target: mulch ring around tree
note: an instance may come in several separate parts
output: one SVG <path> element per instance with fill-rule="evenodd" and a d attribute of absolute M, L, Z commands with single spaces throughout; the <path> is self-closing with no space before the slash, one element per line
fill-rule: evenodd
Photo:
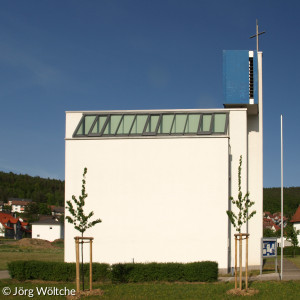
<path fill-rule="evenodd" d="M 248 288 L 247 290 L 245 289 L 242 290 L 238 289 L 232 289 L 227 291 L 226 294 L 240 296 L 252 296 L 259 293 L 259 290 Z"/>
<path fill-rule="evenodd" d="M 66 297 L 67 300 L 75 300 L 83 298 L 89 296 L 102 296 L 104 293 L 104 291 L 100 289 L 93 289 L 91 292 L 90 290 L 75 292 L 77 293 L 73 296 L 70 296 L 72 295 Z"/>

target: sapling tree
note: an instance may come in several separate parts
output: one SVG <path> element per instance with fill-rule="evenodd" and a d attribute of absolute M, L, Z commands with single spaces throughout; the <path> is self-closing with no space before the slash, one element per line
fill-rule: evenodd
<path fill-rule="evenodd" d="M 84 168 L 82 183 L 81 195 L 77 199 L 73 194 L 72 197 L 73 202 L 74 200 L 75 208 L 71 200 L 66 201 L 67 205 L 66 207 L 71 215 L 72 216 L 66 216 L 66 220 L 70 223 L 74 225 L 74 228 L 80 232 L 82 237 L 85 231 L 89 228 L 93 227 L 98 223 L 102 222 L 100 218 L 90 222 L 89 219 L 95 214 L 92 210 L 87 216 L 84 212 L 85 201 L 88 195 L 86 192 L 85 184 L 86 186 L 86 180 L 87 168 Z M 83 291 L 84 289 L 84 284 L 83 261 L 83 240 L 81 246 L 81 255 L 82 277 Z"/>
<path fill-rule="evenodd" d="M 236 201 L 233 197 L 230 197 L 230 201 L 238 208 L 237 214 L 232 210 L 227 210 L 226 212 L 232 224 L 236 230 L 239 234 L 239 238 L 236 237 L 235 250 L 237 256 L 237 238 L 239 241 L 239 250 L 240 282 L 240 291 L 242 288 L 242 236 L 245 235 L 246 237 L 246 253 L 248 253 L 248 234 L 242 234 L 241 231 L 242 225 L 244 224 L 256 214 L 255 210 L 249 213 L 249 208 L 254 205 L 254 202 L 249 200 L 249 191 L 243 196 L 241 184 L 242 159 L 242 158 L 242 154 L 239 159 L 238 176 L 238 196 Z M 246 290 L 248 287 L 248 280 L 247 276 L 248 264 L 248 258 L 246 258 Z M 237 287 L 237 272 L 235 271 L 235 290 Z M 238 268 L 235 263 L 235 270 Z M 235 260 L 236 262 L 236 257 Z"/>
<path fill-rule="evenodd" d="M 287 241 L 290 241 L 293 246 L 293 257 L 295 257 L 295 253 L 296 247 L 297 247 L 299 243 L 298 238 L 299 233 L 300 235 L 300 231 L 295 229 L 295 228 L 292 223 L 291 223 L 287 225 L 285 230 L 286 232 L 286 237 Z"/>
<path fill-rule="evenodd" d="M 255 210 L 250 213 L 249 212 L 249 208 L 254 205 L 254 202 L 249 200 L 249 192 L 247 192 L 243 197 L 243 194 L 241 188 L 241 181 L 242 159 L 242 155 L 241 155 L 239 160 L 238 175 L 238 199 L 236 200 L 235 201 L 233 197 L 230 197 L 230 201 L 237 207 L 238 211 L 237 215 L 231 210 L 227 210 L 226 212 L 232 224 L 236 230 L 237 232 L 241 233 L 241 228 L 243 224 L 244 224 L 256 214 Z"/>

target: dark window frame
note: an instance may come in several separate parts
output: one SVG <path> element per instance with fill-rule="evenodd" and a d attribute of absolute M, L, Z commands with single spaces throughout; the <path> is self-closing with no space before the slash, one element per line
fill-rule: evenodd
<path fill-rule="evenodd" d="M 228 132 L 229 120 L 229 112 L 159 112 L 145 113 L 128 112 L 124 113 L 84 113 L 81 118 L 72 136 L 73 138 L 90 137 L 134 137 L 141 136 L 139 137 L 156 136 L 192 136 L 215 135 L 223 135 Z M 175 121 L 177 115 L 186 115 L 185 125 L 182 133 L 172 133 L 172 131 Z M 134 117 L 128 133 L 121 134 L 117 134 L 118 131 L 125 117 L 133 114 Z M 162 120 L 165 115 L 173 116 L 172 124 L 168 133 L 159 133 L 158 131 L 161 125 Z M 189 119 L 190 115 L 200 115 L 197 131 L 195 132 L 187 132 L 187 126 Z M 225 120 L 224 131 L 220 132 L 214 132 L 214 126 L 215 116 L 219 114 L 225 115 Z M 138 116 L 143 116 L 147 117 L 144 127 L 142 132 L 137 133 L 132 133 L 133 128 L 137 120 Z M 112 116 L 121 116 L 114 133 L 104 134 L 104 132 L 109 125 L 111 121 Z M 77 133 L 82 125 L 83 127 L 81 132 L 85 132 L 85 118 L 91 116 L 96 117 L 92 124 L 87 134 L 81 134 Z M 152 116 L 157 116 L 158 120 L 156 126 L 154 130 L 150 132 L 146 132 L 148 125 L 150 121 Z M 97 123 L 100 119 L 100 117 L 106 117 L 105 121 L 100 132 L 96 133 L 92 133 L 93 130 Z M 201 126 L 203 129 L 203 119 L 205 115 L 210 115 L 211 117 L 209 129 L 208 131 L 201 130 Z"/>

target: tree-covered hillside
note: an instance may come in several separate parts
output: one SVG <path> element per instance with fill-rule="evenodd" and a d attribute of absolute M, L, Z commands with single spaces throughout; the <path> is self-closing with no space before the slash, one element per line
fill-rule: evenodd
<path fill-rule="evenodd" d="M 288 188 L 284 188 L 283 192 L 284 202 L 284 215 L 288 217 L 289 218 L 293 215 L 300 204 L 300 187 L 292 187 Z M 281 211 L 281 189 L 279 188 L 264 188 L 263 194 L 264 196 L 264 201 L 263 210 L 266 211 L 273 213 Z"/>
<path fill-rule="evenodd" d="M 40 203 L 46 203 L 50 205 L 64 206 L 64 181 L 53 179 L 47 179 L 38 177 L 34 177 L 27 175 L 15 174 L 11 172 L 10 173 L 0 172 L 0 201 L 7 202 L 8 198 L 14 198 L 31 199 L 35 202 Z"/>
<path fill-rule="evenodd" d="M 31 199 L 35 202 L 40 203 L 45 203 L 51 205 L 64 206 L 64 181 L 53 179 L 48 179 L 26 175 L 20 175 L 9 172 L 11 173 L 0 172 L 0 201 L 7 202 L 7 198 L 16 198 Z M 300 187 L 291 187 L 289 188 L 284 188 L 284 216 L 290 217 L 294 214 L 300 202 Z M 263 210 L 273 213 L 280 211 L 281 207 L 280 201 L 281 197 L 281 192 L 280 188 L 264 188 L 264 201 Z"/>

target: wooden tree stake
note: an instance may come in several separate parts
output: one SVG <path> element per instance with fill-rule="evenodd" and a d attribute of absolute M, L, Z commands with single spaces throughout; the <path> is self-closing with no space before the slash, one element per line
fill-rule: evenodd
<path fill-rule="evenodd" d="M 237 237 L 235 234 L 235 289 L 237 289 Z"/>
<path fill-rule="evenodd" d="M 90 239 L 90 291 L 92 291 L 92 239 Z"/>
<path fill-rule="evenodd" d="M 80 280 L 79 273 L 80 275 L 79 268 L 79 241 L 78 237 L 75 237 L 76 256 L 76 291 L 79 292 L 80 290 Z"/>
<path fill-rule="evenodd" d="M 246 275 L 245 282 L 246 280 L 245 286 L 246 291 L 248 288 L 248 236 L 250 235 L 246 235 Z"/>
<path fill-rule="evenodd" d="M 240 283 L 239 289 L 242 290 L 242 235 L 240 232 L 239 237 L 239 266 L 240 272 L 239 270 L 240 275 L 239 273 L 240 277 L 240 281 L 239 285 Z"/>
<path fill-rule="evenodd" d="M 238 239 L 239 241 L 239 290 L 242 290 L 242 244 L 243 236 L 245 240 L 246 238 L 246 249 L 245 272 L 245 288 L 247 291 L 248 287 L 248 240 L 249 234 L 246 234 L 241 233 L 237 234 L 234 234 L 235 238 L 235 289 L 237 289 L 237 251 L 238 253 L 237 244 Z"/>
<path fill-rule="evenodd" d="M 85 240 L 89 240 L 89 242 L 85 242 L 90 244 L 90 263 L 89 274 L 90 292 L 92 289 L 92 243 L 94 238 L 92 237 L 80 237 L 76 236 L 78 237 L 74 237 L 75 241 L 76 255 L 76 291 L 79 292 L 80 290 L 80 277 L 79 258 L 79 243 L 86 243 L 83 241 Z M 81 239 L 81 242 L 80 241 Z"/>

